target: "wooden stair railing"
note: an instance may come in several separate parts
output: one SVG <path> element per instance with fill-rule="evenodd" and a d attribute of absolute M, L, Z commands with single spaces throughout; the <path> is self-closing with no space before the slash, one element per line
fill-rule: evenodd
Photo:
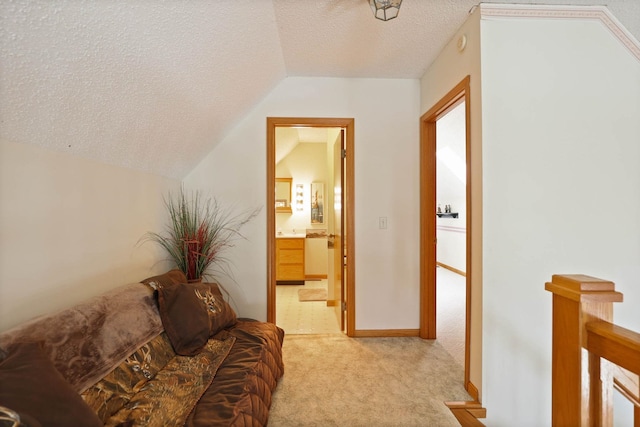
<path fill-rule="evenodd" d="M 613 387 L 634 404 L 634 427 L 640 427 L 640 334 L 613 324 L 613 302 L 622 302 L 623 295 L 615 290 L 615 283 L 583 275 L 554 275 L 551 282 L 545 284 L 545 289 L 553 293 L 552 382 L 552 426 L 557 427 L 613 426 Z"/>

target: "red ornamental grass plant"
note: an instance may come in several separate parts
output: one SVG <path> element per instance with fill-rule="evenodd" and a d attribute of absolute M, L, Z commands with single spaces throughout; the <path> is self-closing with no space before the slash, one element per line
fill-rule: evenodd
<path fill-rule="evenodd" d="M 164 234 L 149 232 L 143 237 L 143 241 L 149 241 L 159 244 L 168 254 L 170 258 L 185 274 L 188 280 L 193 281 L 200 280 L 205 276 L 223 273 L 229 275 L 227 267 L 228 259 L 224 257 L 223 252 L 234 245 L 235 239 L 244 238 L 240 232 L 241 228 L 259 213 L 260 208 L 235 214 L 229 209 L 224 207 L 214 198 L 202 199 L 201 194 L 197 192 L 187 195 L 182 188 L 178 196 L 165 198 L 165 205 L 169 214 L 170 222 Z"/>

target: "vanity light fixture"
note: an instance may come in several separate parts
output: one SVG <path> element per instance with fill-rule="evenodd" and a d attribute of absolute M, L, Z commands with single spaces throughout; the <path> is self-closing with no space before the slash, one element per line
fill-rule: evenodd
<path fill-rule="evenodd" d="M 375 18 L 385 21 L 387 21 L 397 17 L 402 1 L 403 0 L 369 0 L 370 6 L 374 14 Z"/>
<path fill-rule="evenodd" d="M 304 188 L 303 184 L 296 184 L 296 210 L 298 211 L 302 211 L 304 207 Z"/>

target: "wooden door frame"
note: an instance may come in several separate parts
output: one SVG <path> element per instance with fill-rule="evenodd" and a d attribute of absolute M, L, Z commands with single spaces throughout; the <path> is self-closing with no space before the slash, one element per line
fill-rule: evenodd
<path fill-rule="evenodd" d="M 352 338 L 355 334 L 355 202 L 354 167 L 355 163 L 354 140 L 354 118 L 301 118 L 279 117 L 267 117 L 267 160 L 266 193 L 267 207 L 275 207 L 275 131 L 276 127 L 321 127 L 342 128 L 346 129 L 346 173 L 343 179 L 344 186 L 343 191 L 347 195 L 344 199 L 346 216 L 344 223 L 346 228 L 343 232 L 347 239 L 346 305 L 347 335 Z M 276 323 L 276 285 L 275 262 L 275 208 L 267 208 L 267 322 Z"/>
<path fill-rule="evenodd" d="M 471 176 L 471 130 L 470 113 L 471 109 L 470 92 L 470 76 L 467 76 L 420 118 L 420 228 L 420 338 L 429 339 L 436 339 L 436 262 L 437 258 L 436 245 L 436 192 L 436 121 L 464 101 L 465 105 L 466 199 L 466 273 L 465 350 L 464 384 L 466 389 L 470 392 L 470 350 L 472 265 L 471 260 L 471 221 L 472 215 L 471 192 L 472 187 Z"/>

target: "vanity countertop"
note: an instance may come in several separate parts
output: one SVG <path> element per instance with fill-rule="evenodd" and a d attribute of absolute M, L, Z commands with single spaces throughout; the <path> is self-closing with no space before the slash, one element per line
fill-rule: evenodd
<path fill-rule="evenodd" d="M 306 238 L 306 234 L 300 233 L 279 233 L 281 234 L 276 234 L 276 238 Z"/>

